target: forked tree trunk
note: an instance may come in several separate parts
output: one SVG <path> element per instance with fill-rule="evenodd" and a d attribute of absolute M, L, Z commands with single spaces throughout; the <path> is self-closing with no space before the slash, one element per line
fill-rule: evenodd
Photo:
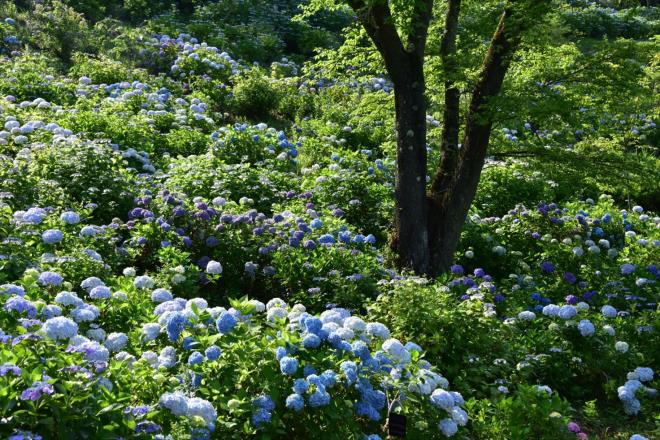
<path fill-rule="evenodd" d="M 487 151 L 492 125 L 492 117 L 484 114 L 489 100 L 498 94 L 521 33 L 530 22 L 513 18 L 513 5 L 531 15 L 530 9 L 548 4 L 545 0 L 509 1 L 493 37 L 472 96 L 466 119 L 462 148 L 458 148 L 460 120 L 460 93 L 456 85 L 456 43 L 460 0 L 449 0 L 441 53 L 445 70 L 445 104 L 441 162 L 427 195 L 426 190 L 426 104 L 423 66 L 426 40 L 433 7 L 433 0 L 418 2 L 414 28 L 403 45 L 394 23 L 388 0 L 347 0 L 383 58 L 387 71 L 394 82 L 397 138 L 396 207 L 394 223 L 395 229 L 391 245 L 398 256 L 398 266 L 413 269 L 416 273 L 434 275 L 448 270 L 458 243 L 462 227 L 476 191 Z"/>
<path fill-rule="evenodd" d="M 431 186 L 429 197 L 429 215 L 428 219 L 431 275 L 448 271 L 453 259 L 460 237 L 461 230 L 475 195 L 485 160 L 491 132 L 493 118 L 484 114 L 489 100 L 499 94 L 512 55 L 519 41 L 522 25 L 511 21 L 512 9 L 507 9 L 502 15 L 482 67 L 481 73 L 473 93 L 466 120 L 464 138 L 456 158 L 452 158 L 450 153 L 447 160 L 443 160 Z"/>

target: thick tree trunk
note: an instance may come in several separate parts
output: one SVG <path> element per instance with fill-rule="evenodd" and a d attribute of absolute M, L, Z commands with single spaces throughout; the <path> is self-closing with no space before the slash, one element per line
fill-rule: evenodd
<path fill-rule="evenodd" d="M 395 217 L 395 230 L 392 245 L 398 256 L 398 266 L 411 268 L 417 273 L 427 273 L 429 269 L 429 252 L 427 227 L 426 178 L 427 173 L 426 130 L 426 104 L 423 62 L 411 54 L 408 58 L 408 70 L 406 75 L 395 82 L 395 99 L 397 142 L 397 171 L 395 193 L 397 203 Z"/>
<path fill-rule="evenodd" d="M 425 84 L 423 67 L 426 39 L 432 12 L 433 0 L 424 0 L 421 4 L 415 24 L 417 29 L 409 35 L 405 45 L 401 40 L 397 30 L 387 1 L 376 1 L 367 6 L 363 0 L 349 0 L 349 4 L 356 11 L 358 18 L 383 58 L 387 70 L 394 84 L 397 139 L 397 166 L 395 192 L 396 208 L 394 223 L 395 229 L 390 245 L 396 253 L 398 266 L 412 269 L 417 273 L 426 273 L 430 270 L 427 221 L 426 185 L 427 165 L 426 140 L 426 111 Z"/>
<path fill-rule="evenodd" d="M 513 10 L 507 9 L 502 16 L 491 42 L 489 50 L 485 58 L 481 73 L 473 93 L 466 121 L 464 139 L 457 158 L 448 163 L 443 160 L 433 182 L 429 197 L 429 240 L 431 273 L 435 274 L 447 271 L 451 265 L 460 237 L 461 230 L 476 192 L 487 151 L 492 127 L 492 118 L 484 114 L 489 100 L 500 92 L 505 75 L 510 63 L 510 59 L 518 43 L 521 30 L 519 24 L 513 25 L 508 23 Z"/>

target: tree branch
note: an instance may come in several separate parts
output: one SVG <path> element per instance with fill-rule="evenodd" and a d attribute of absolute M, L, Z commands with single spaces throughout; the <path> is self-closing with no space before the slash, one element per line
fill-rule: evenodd
<path fill-rule="evenodd" d="M 431 187 L 438 187 L 437 192 L 443 192 L 442 184 L 453 180 L 447 177 L 455 172 L 458 159 L 458 143 L 460 119 L 460 91 L 455 84 L 457 72 L 456 47 L 461 0 L 449 0 L 447 13 L 445 19 L 445 28 L 441 43 L 440 53 L 443 65 L 445 79 L 444 83 L 445 95 L 445 100 L 443 116 L 443 125 L 441 149 L 442 155 L 438 173 L 436 174 L 435 179 L 442 178 L 444 182 L 434 182 Z"/>
<path fill-rule="evenodd" d="M 428 30 L 432 17 L 434 0 L 423 0 L 419 6 L 419 10 L 416 17 L 413 20 L 413 28 L 410 34 L 408 35 L 407 46 L 408 51 L 416 54 L 418 58 L 423 60 L 424 56 L 428 34 Z"/>
<path fill-rule="evenodd" d="M 354 10 L 357 15 L 358 20 L 362 25 L 384 60 L 386 68 L 396 86 L 405 76 L 404 70 L 402 65 L 405 61 L 406 57 L 406 51 L 395 26 L 387 0 L 379 0 L 375 4 L 367 6 L 363 0 L 348 0 L 349 6 Z"/>

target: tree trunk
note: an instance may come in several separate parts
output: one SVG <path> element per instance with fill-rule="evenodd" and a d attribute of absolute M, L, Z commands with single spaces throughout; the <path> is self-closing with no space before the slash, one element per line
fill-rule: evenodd
<path fill-rule="evenodd" d="M 397 266 L 412 269 L 417 273 L 426 273 L 430 270 L 427 222 L 426 186 L 427 164 L 426 141 L 426 111 L 425 84 L 423 67 L 426 40 L 433 7 L 433 0 L 424 0 L 418 12 L 415 31 L 410 34 L 405 45 L 399 36 L 387 1 L 376 1 L 367 6 L 363 0 L 348 0 L 351 6 L 357 14 L 358 19 L 382 56 L 387 70 L 394 84 L 397 139 L 397 163 L 395 192 L 396 208 L 394 222 L 395 228 L 390 245 L 397 255 Z"/>
<path fill-rule="evenodd" d="M 429 196 L 429 238 L 431 275 L 448 271 L 453 259 L 460 237 L 461 230 L 475 195 L 487 152 L 492 126 L 492 117 L 483 114 L 490 99 L 499 93 L 513 53 L 518 43 L 522 26 L 518 23 L 509 24 L 513 10 L 507 9 L 502 15 L 484 62 L 480 76 L 474 90 L 467 116 L 462 146 L 458 151 L 458 157 L 450 163 L 441 162 L 438 172 L 434 179 Z"/>
<path fill-rule="evenodd" d="M 417 273 L 427 273 L 429 269 L 429 253 L 427 227 L 426 181 L 427 170 L 426 133 L 426 110 L 425 85 L 423 71 L 423 62 L 413 55 L 409 55 L 407 64 L 408 68 L 406 74 L 395 81 L 395 99 L 397 142 L 397 168 L 395 194 L 396 201 L 395 226 L 394 236 L 391 244 L 398 256 L 398 266 L 411 268 Z"/>

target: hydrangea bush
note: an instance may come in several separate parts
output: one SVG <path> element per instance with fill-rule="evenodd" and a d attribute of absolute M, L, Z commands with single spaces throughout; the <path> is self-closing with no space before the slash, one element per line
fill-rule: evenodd
<path fill-rule="evenodd" d="M 451 273 L 430 281 L 393 270 L 387 244 L 393 207 L 394 169 L 393 84 L 363 59 L 338 71 L 347 61 L 322 54 L 314 61 L 278 57 L 287 43 L 308 54 L 334 23 L 280 22 L 292 5 L 275 2 L 253 7 L 278 19 L 277 37 L 228 21 L 264 22 L 242 2 L 221 1 L 197 6 L 188 18 L 166 14 L 134 29 L 112 19 L 89 24 L 69 6 L 40 6 L 35 14 L 2 5 L 13 16 L 0 21 L 0 432 L 3 438 L 325 438 L 371 440 L 388 437 L 390 420 L 404 415 L 407 438 L 580 439 L 599 433 L 638 440 L 657 435 L 659 340 L 657 312 L 660 217 L 629 200 L 653 199 L 653 157 L 649 154 L 626 188 L 586 167 L 577 184 L 567 162 L 567 174 L 520 160 L 488 160 L 476 201 L 467 221 Z M 591 146 L 610 147 L 615 138 L 640 147 L 658 132 L 651 114 L 624 114 L 624 110 L 583 108 L 572 124 L 557 120 L 545 126 L 510 120 L 493 135 L 493 153 L 523 145 L 566 158 Z M 430 166 L 437 165 L 441 128 L 440 115 L 427 115 Z M 49 40 L 48 19 L 75 25 Z M 559 97 L 560 86 L 530 85 Z M 342 10 L 323 16 L 344 22 Z M 250 54 L 275 63 L 259 66 Z M 208 25 L 224 17 L 221 29 Z M 599 195 L 606 188 L 616 196 Z"/>

